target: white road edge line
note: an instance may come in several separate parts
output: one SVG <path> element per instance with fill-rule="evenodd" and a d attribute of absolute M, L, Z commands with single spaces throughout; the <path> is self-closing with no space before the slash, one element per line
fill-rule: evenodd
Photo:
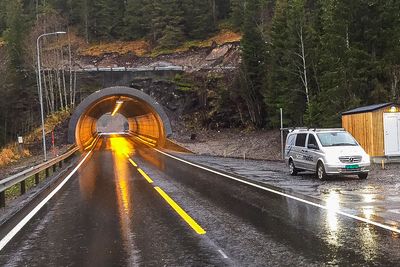
<path fill-rule="evenodd" d="M 228 259 L 228 257 L 220 248 L 218 251 L 223 257 L 223 258 Z"/>
<path fill-rule="evenodd" d="M 337 214 L 347 217 L 369 224 L 400 234 L 400 229 L 393 227 L 364 218 L 354 215 L 349 214 L 338 209 L 331 209 L 326 206 L 319 204 L 306 200 L 272 189 L 246 181 L 240 179 L 220 172 L 213 170 L 207 168 L 193 163 L 166 153 L 156 148 L 152 148 L 162 154 L 174 159 L 204 170 L 223 176 L 230 179 L 238 181 L 242 183 L 256 187 L 260 189 L 286 197 L 297 201 L 317 207 L 322 209 L 331 211 Z"/>
<path fill-rule="evenodd" d="M 0 242 L 0 252 L 8 243 L 32 218 L 57 192 L 61 189 L 76 172 L 86 160 L 91 153 L 92 153 L 93 149 L 92 150 L 87 153 L 87 154 L 82 160 L 72 171 L 51 193 L 45 198 L 31 211 L 5 236 Z"/>

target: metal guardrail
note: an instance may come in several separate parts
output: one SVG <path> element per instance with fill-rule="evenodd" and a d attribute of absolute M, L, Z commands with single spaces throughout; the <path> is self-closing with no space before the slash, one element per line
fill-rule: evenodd
<path fill-rule="evenodd" d="M 34 176 L 35 178 L 35 185 L 39 184 L 40 180 L 40 173 L 44 171 L 47 178 L 49 175 L 49 169 L 53 167 L 53 173 L 56 171 L 57 165 L 61 168 L 63 164 L 63 162 L 77 152 L 80 149 L 77 147 L 73 147 L 62 155 L 48 161 L 25 170 L 21 172 L 1 180 L 0 181 L 0 207 L 5 207 L 6 203 L 6 193 L 5 195 L 6 190 L 10 188 L 19 183 L 20 183 L 20 194 L 22 195 L 26 193 L 26 180 Z"/>

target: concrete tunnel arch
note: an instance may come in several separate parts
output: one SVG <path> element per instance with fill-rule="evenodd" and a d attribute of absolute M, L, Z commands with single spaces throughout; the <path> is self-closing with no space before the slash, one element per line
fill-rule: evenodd
<path fill-rule="evenodd" d="M 92 142 L 97 135 L 97 129 L 96 124 L 98 119 L 104 114 L 113 112 L 117 101 L 122 99 L 123 103 L 119 111 L 120 114 L 127 118 L 129 126 L 129 132 L 140 137 L 153 140 L 160 146 L 164 146 L 167 138 L 172 135 L 172 130 L 170 121 L 162 106 L 151 97 L 140 90 L 128 87 L 117 86 L 103 89 L 95 92 L 84 99 L 76 108 L 70 120 L 68 128 L 68 143 L 75 144 L 81 147 L 86 147 Z"/>

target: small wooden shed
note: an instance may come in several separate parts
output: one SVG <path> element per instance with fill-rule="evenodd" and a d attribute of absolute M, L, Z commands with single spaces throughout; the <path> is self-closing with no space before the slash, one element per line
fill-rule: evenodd
<path fill-rule="evenodd" d="M 342 127 L 352 134 L 364 149 L 371 157 L 400 156 L 400 105 L 392 103 L 384 103 L 354 109 L 342 113 Z"/>

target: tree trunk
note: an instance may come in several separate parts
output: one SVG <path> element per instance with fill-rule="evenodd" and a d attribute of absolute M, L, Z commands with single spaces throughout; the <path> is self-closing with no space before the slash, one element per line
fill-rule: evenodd
<path fill-rule="evenodd" d="M 65 73 L 65 69 L 63 65 L 64 60 L 64 56 L 62 48 L 61 49 L 61 60 L 60 64 L 61 66 L 62 80 L 62 84 L 64 99 L 64 104 L 66 110 L 68 107 L 68 101 L 66 85 Z"/>
<path fill-rule="evenodd" d="M 74 96 L 72 80 L 72 59 L 71 48 L 70 37 L 68 33 L 68 45 L 69 63 L 69 87 L 70 105 L 72 107 L 74 107 Z"/>
<path fill-rule="evenodd" d="M 73 89 L 74 87 L 73 92 L 74 93 L 73 100 L 73 107 L 75 107 L 76 101 L 76 90 L 77 78 L 77 74 L 75 69 L 74 74 L 74 84 Z M 81 92 L 80 94 L 80 99 L 81 97 Z"/>
<path fill-rule="evenodd" d="M 89 29 L 88 16 L 88 0 L 84 0 L 84 3 L 85 7 L 84 5 L 85 23 L 84 21 L 85 25 L 85 40 L 88 45 L 89 43 L 89 32 L 88 27 Z"/>
<path fill-rule="evenodd" d="M 47 113 L 51 112 L 50 111 L 50 100 L 48 90 L 48 85 L 47 81 L 46 72 L 45 70 L 42 70 L 43 81 L 42 92 L 43 103 L 45 102 L 46 104 Z"/>
<path fill-rule="evenodd" d="M 299 35 L 301 48 L 302 69 L 302 79 L 305 90 L 306 97 L 307 101 L 307 105 L 309 108 L 310 103 L 309 90 L 307 72 L 307 67 L 305 49 L 303 32 L 303 28 L 304 27 L 300 26 L 300 31 Z"/>
<path fill-rule="evenodd" d="M 54 87 L 54 83 L 53 76 L 50 70 L 49 71 L 49 78 L 50 100 L 50 113 L 53 113 L 55 110 L 55 98 Z"/>
<path fill-rule="evenodd" d="M 399 69 L 398 71 L 399 67 L 394 67 L 392 71 L 392 78 L 391 87 L 392 99 L 395 101 L 399 100 L 398 99 L 397 86 L 398 88 L 399 76 L 400 72 Z"/>

